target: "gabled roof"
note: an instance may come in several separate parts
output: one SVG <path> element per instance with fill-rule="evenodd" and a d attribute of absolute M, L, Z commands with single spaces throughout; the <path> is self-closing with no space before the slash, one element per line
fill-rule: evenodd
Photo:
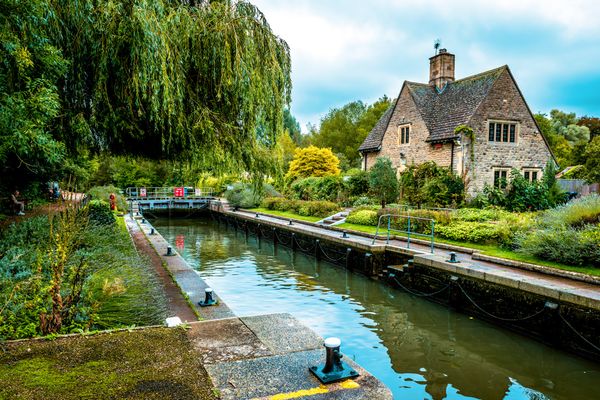
<path fill-rule="evenodd" d="M 399 96 L 389 107 L 384 113 L 359 148 L 358 151 L 361 152 L 378 151 L 381 144 L 384 134 L 387 129 L 389 122 L 397 103 Z"/>
<path fill-rule="evenodd" d="M 506 65 L 498 68 L 449 83 L 441 90 L 431 85 L 411 82 L 404 82 L 411 96 L 429 131 L 428 141 L 432 142 L 449 140 L 455 137 L 454 130 L 458 125 L 467 124 L 479 106 L 489 93 L 493 85 L 503 72 L 509 69 Z M 392 112 L 396 105 L 396 103 L 387 110 L 360 147 L 359 151 L 364 152 L 375 151 L 379 149 L 384 134 L 388 127 Z"/>

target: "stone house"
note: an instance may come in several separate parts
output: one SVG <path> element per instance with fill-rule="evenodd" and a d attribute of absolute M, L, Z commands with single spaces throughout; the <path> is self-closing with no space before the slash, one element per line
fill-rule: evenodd
<path fill-rule="evenodd" d="M 539 180 L 548 161 L 554 159 L 548 144 L 542 134 L 508 66 L 504 66 L 458 80 L 454 80 L 455 56 L 442 48 L 438 54 L 430 58 L 430 78 L 428 84 L 405 81 L 396 100 L 383 115 L 359 148 L 362 158 L 362 167 L 365 171 L 373 165 L 377 157 L 388 156 L 399 173 L 408 165 L 432 161 L 441 166 L 452 168 L 466 183 L 468 196 L 473 196 L 487 184 L 499 186 L 509 177 L 511 169 L 516 168 L 529 180 Z M 461 125 L 468 125 L 473 131 L 474 135 L 455 134 L 455 128 Z"/>

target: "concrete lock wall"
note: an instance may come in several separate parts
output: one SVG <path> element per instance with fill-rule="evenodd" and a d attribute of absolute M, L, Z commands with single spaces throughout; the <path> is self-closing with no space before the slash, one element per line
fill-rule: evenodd
<path fill-rule="evenodd" d="M 561 291 L 555 288 L 537 286 L 522 280 L 508 278 L 484 272 L 480 269 L 458 268 L 440 256 L 415 254 L 409 250 L 382 245 L 368 246 L 351 244 L 343 239 L 326 238 L 315 233 L 299 232 L 294 226 L 274 225 L 268 222 L 230 213 L 213 212 L 212 216 L 219 222 L 257 238 L 274 241 L 276 245 L 282 245 L 381 281 L 385 284 L 408 291 L 416 296 L 448 306 L 466 314 L 471 315 L 528 336 L 550 345 L 570 351 L 600 362 L 600 353 L 575 334 L 574 330 L 585 338 L 600 338 L 600 307 L 597 302 Z M 571 328 L 565 324 L 565 320 L 570 324 Z"/>

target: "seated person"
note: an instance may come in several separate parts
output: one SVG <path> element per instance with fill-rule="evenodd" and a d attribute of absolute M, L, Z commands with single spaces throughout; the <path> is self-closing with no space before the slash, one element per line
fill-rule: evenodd
<path fill-rule="evenodd" d="M 21 216 L 24 215 L 24 211 L 25 203 L 21 201 L 18 200 L 20 193 L 17 189 L 11 195 L 11 199 L 13 206 L 16 212 L 18 209 L 17 215 Z"/>

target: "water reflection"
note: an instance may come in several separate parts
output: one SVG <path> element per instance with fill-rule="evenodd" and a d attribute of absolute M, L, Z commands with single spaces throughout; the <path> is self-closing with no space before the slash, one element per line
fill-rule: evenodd
<path fill-rule="evenodd" d="M 343 269 L 294 252 L 265 239 L 261 240 L 207 220 L 163 220 L 154 222 L 157 229 L 173 244 L 183 235 L 184 248 L 180 252 L 202 275 L 237 315 L 288 312 L 323 336 L 340 336 L 343 340 L 343 351 L 388 385 L 398 399 L 600 399 L 600 390 L 597 384 L 600 374 L 598 365 L 550 348 L 523 337 L 409 295 Z"/>

